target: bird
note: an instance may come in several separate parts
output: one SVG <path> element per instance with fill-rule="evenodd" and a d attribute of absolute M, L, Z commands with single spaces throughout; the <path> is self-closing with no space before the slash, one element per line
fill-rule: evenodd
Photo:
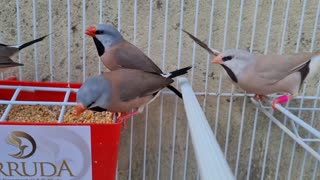
<path fill-rule="evenodd" d="M 19 149 L 19 152 L 18 152 L 14 154 L 8 154 L 11 156 L 17 159 L 24 159 L 29 157 L 33 155 L 36 149 L 36 143 L 32 137 L 24 132 L 18 131 L 14 131 L 10 133 L 5 140 L 8 144 L 14 146 Z M 31 148 L 31 152 L 30 150 L 27 154 L 25 154 L 25 150 L 26 148 Z M 28 146 L 30 145 L 23 145 L 23 143 L 27 142 L 28 140 L 31 146 L 31 147 Z M 25 140 L 22 140 L 23 139 Z"/>
<path fill-rule="evenodd" d="M 276 109 L 275 104 L 284 104 L 298 95 L 304 81 L 314 76 L 317 71 L 320 67 L 320 52 L 309 52 L 289 54 L 284 55 L 276 54 L 261 54 L 255 55 L 245 50 L 239 49 L 229 49 L 219 53 L 211 52 L 204 43 L 189 33 L 184 31 L 202 47 L 214 56 L 211 62 L 213 64 L 217 64 L 221 65 L 232 82 L 236 84 L 248 93 L 254 93 L 256 98 L 262 100 L 264 96 L 275 93 L 285 93 L 272 101 L 272 106 L 275 111 Z"/>
<path fill-rule="evenodd" d="M 92 26 L 86 29 L 85 34 L 93 38 L 98 54 L 104 65 L 111 71 L 119 69 L 119 68 L 136 69 L 142 70 L 146 72 L 161 74 L 168 77 L 168 74 L 163 73 L 161 69 L 146 55 L 137 47 L 126 40 L 122 35 L 116 28 L 109 24 L 97 24 L 96 26 Z M 171 85 L 168 85 L 167 88 L 174 92 L 178 97 L 182 98 L 181 92 Z"/>
<path fill-rule="evenodd" d="M 49 34 L 44 36 L 43 36 L 34 40 L 27 42 L 21 45 L 9 45 L 0 43 L 0 70 L 1 72 L 5 72 L 8 68 L 19 66 L 23 66 L 25 64 L 19 63 L 18 63 L 12 60 L 13 56 L 14 56 L 21 50 L 33 44 L 41 41 L 46 38 Z"/>
<path fill-rule="evenodd" d="M 134 111 L 123 116 L 118 117 L 116 121 L 119 122 L 123 122 L 133 116 L 143 112 L 144 107 L 156 99 L 162 89 L 174 82 L 173 78 L 179 76 L 186 74 L 191 67 L 189 66 L 172 72 L 170 72 L 167 77 L 157 73 L 143 71 L 136 69 L 129 69 L 121 68 L 113 71 L 105 72 L 99 75 L 91 77 L 84 82 L 77 92 L 77 96 L 76 115 L 80 115 L 86 109 L 98 112 L 107 111 L 114 113 L 119 112 L 128 112 L 134 109 Z"/>

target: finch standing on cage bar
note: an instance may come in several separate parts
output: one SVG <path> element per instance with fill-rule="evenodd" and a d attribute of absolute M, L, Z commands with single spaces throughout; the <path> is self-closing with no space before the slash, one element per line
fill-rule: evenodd
<path fill-rule="evenodd" d="M 120 32 L 114 27 L 108 24 L 98 24 L 95 26 L 90 27 L 86 30 L 85 34 L 92 37 L 94 41 L 98 54 L 104 65 L 111 71 L 118 70 L 123 68 L 130 69 L 134 69 L 141 70 L 145 72 L 152 73 L 165 77 L 172 78 L 174 77 L 173 72 L 166 74 L 146 55 L 137 47 L 132 44 L 124 39 Z M 181 92 L 179 91 L 169 83 L 165 86 L 175 93 L 178 97 L 182 98 Z M 119 114 L 125 114 L 123 111 Z M 188 67 L 185 72 L 190 68 Z"/>
<path fill-rule="evenodd" d="M 320 67 L 320 52 L 304 53 L 299 53 L 287 55 L 279 55 L 273 54 L 261 55 L 256 55 L 252 54 L 247 51 L 238 49 L 229 49 L 222 52 L 214 51 L 194 36 L 187 31 L 183 30 L 186 33 L 199 45 L 208 51 L 211 55 L 215 56 L 212 60 L 212 64 L 220 64 L 223 68 L 230 79 L 241 88 L 245 90 L 248 93 L 254 93 L 256 99 L 263 100 L 263 96 L 265 96 L 274 93 L 288 93 L 275 99 L 272 103 L 273 109 L 276 109 L 275 105 L 285 103 L 299 94 L 299 91 L 304 81 L 314 76 Z"/>

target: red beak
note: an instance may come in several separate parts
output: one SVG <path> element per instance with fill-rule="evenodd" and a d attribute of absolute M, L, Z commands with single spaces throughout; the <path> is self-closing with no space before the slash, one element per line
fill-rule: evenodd
<path fill-rule="evenodd" d="M 80 103 L 81 104 L 77 104 L 76 109 L 76 116 L 79 116 L 84 110 L 85 112 L 85 107 Z"/>
<path fill-rule="evenodd" d="M 93 37 L 95 37 L 96 33 L 96 27 L 92 26 L 94 27 L 89 27 L 85 32 L 86 35 Z"/>
<path fill-rule="evenodd" d="M 219 55 L 213 58 L 211 62 L 213 64 L 224 64 L 224 61 L 222 59 L 222 55 L 219 54 Z"/>

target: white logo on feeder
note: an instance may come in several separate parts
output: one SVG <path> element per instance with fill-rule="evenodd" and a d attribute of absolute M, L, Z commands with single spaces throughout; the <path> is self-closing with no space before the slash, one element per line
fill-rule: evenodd
<path fill-rule="evenodd" d="M 14 131 L 9 135 L 7 136 L 6 141 L 9 144 L 18 148 L 19 152 L 14 154 L 8 154 L 11 156 L 17 159 L 23 159 L 27 158 L 31 156 L 35 153 L 36 149 L 36 143 L 34 139 L 28 134 L 24 132 L 20 131 Z M 30 145 L 24 145 L 22 144 L 22 140 L 21 138 L 28 140 L 31 145 L 31 150 L 27 155 L 26 153 L 26 149 L 29 148 Z"/>
<path fill-rule="evenodd" d="M 0 161 L 0 177 L 9 180 L 20 178 L 35 178 L 82 179 L 92 179 L 91 162 L 90 131 L 90 127 L 79 127 L 37 126 L 32 127 L 30 126 L 0 126 L 0 138 L 2 139 L 0 142 L 0 157 L 2 157 Z"/>

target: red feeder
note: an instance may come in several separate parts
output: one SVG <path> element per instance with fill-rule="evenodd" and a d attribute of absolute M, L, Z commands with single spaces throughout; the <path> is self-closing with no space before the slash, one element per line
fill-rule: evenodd
<path fill-rule="evenodd" d="M 31 123 L 9 122 L 0 122 L 0 126 L 10 125 L 12 130 L 13 129 L 18 126 L 24 126 L 26 130 L 27 128 L 38 127 L 33 131 L 34 133 L 38 129 L 44 128 L 44 126 L 52 126 L 53 128 L 68 127 L 72 126 L 76 129 L 78 126 L 80 128 L 85 126 L 90 129 L 89 133 L 91 144 L 91 166 L 90 170 L 92 173 L 92 179 L 97 180 L 103 179 L 106 180 L 111 180 L 115 179 L 117 161 L 120 139 L 121 127 L 121 123 L 105 124 L 83 123 L 70 124 L 72 123 Z M 15 101 L 30 101 L 63 102 L 65 97 L 66 92 L 48 91 L 35 91 L 33 92 L 21 91 Z M 59 83 L 37 82 L 26 82 L 20 81 L 9 80 L 5 81 L 0 81 L 0 86 L 25 86 L 57 88 L 78 88 L 82 85 L 79 83 Z M 11 100 L 11 99 L 16 89 L 0 89 L 0 100 Z M 0 174 L 0 177 L 3 176 L 9 175 L 9 169 L 5 169 L 6 164 L 4 162 L 0 162 L 3 167 L 2 172 L 7 174 Z M 72 91 L 67 102 L 76 102 L 76 94 Z M 67 173 L 70 167 L 65 164 L 65 166 L 60 166 L 61 173 Z M 4 132 L 0 131 L 0 137 L 8 136 L 8 133 L 4 134 Z M 38 169 L 45 165 L 50 166 L 47 164 L 39 163 Z M 49 174 L 53 174 L 53 170 L 49 172 L 41 172 Z M 59 172 L 59 168 L 57 166 L 56 177 Z M 20 174 L 15 172 L 10 175 Z M 19 137 L 19 133 L 15 135 Z M 32 172 L 31 168 L 28 172 Z M 27 137 L 22 135 L 22 138 Z M 0 141 L 4 142 L 1 138 Z M 51 177 L 55 179 L 55 176 Z M 18 168 L 19 173 L 19 165 Z"/>

